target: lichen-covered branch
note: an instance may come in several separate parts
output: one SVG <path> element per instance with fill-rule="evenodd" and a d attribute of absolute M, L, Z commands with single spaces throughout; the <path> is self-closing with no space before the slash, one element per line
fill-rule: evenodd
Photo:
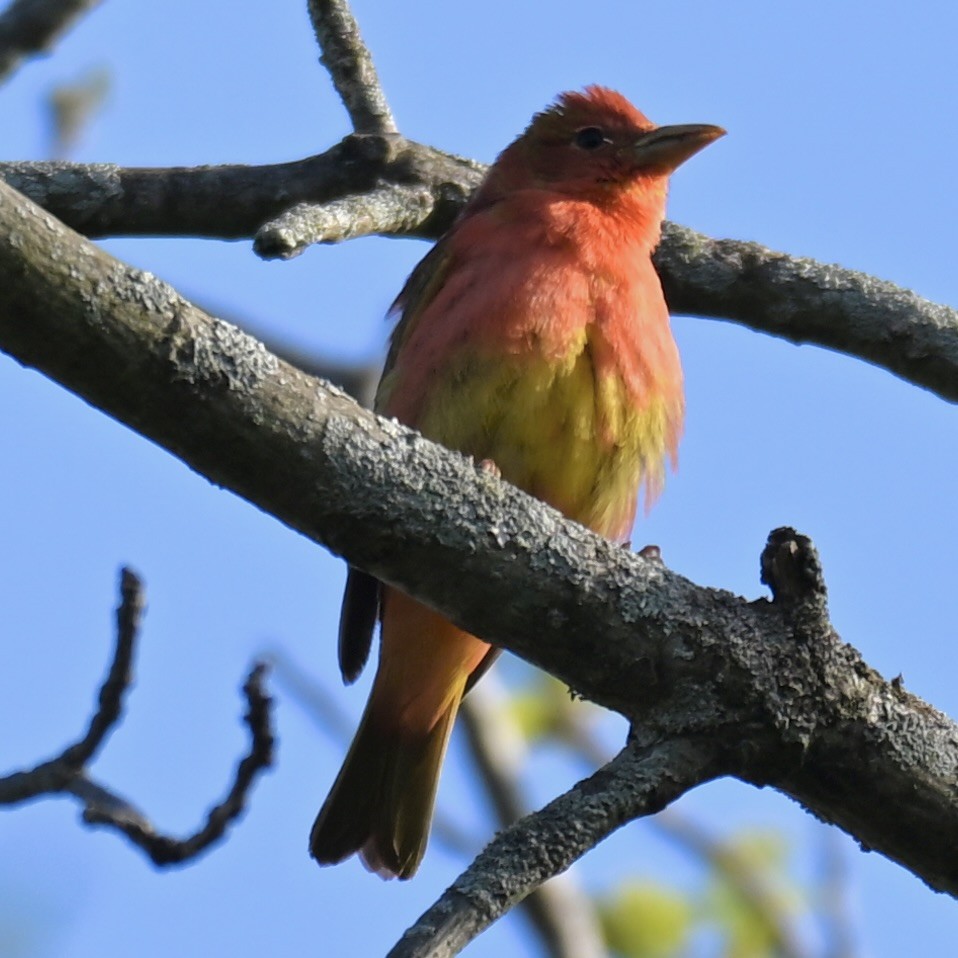
<path fill-rule="evenodd" d="M 261 227 L 254 238 L 254 250 L 264 258 L 292 258 L 313 244 L 340 242 L 354 237 L 370 235 L 411 234 L 419 230 L 435 209 L 435 198 L 431 190 L 424 186 L 405 186 L 385 185 L 361 194 L 356 194 L 322 204 L 299 204 Z"/>
<path fill-rule="evenodd" d="M 47 51 L 60 36 L 83 14 L 99 4 L 102 0 L 13 0 L 0 16 L 0 81 L 10 75 L 26 58 Z"/>
<path fill-rule="evenodd" d="M 90 237 L 148 235 L 189 236 L 228 239 L 252 238 L 264 223 L 269 223 L 300 204 L 326 204 L 389 185 L 399 188 L 427 188 L 433 195 L 433 212 L 412 235 L 432 238 L 444 232 L 482 178 L 481 164 L 408 141 L 398 135 L 350 135 L 322 154 L 295 161 L 255 167 L 238 164 L 186 168 L 124 168 L 109 164 L 80 164 L 60 161 L 0 163 L 0 177 L 72 228 Z"/>
<path fill-rule="evenodd" d="M 104 164 L 36 163 L 0 163 L 0 177 L 84 235 L 174 235 L 257 239 L 257 250 L 264 256 L 292 256 L 310 242 L 329 242 L 369 233 L 437 237 L 448 228 L 482 177 L 483 165 L 395 136 L 351 136 L 321 155 L 294 162 L 261 167 L 231 166 L 166 169 L 125 169 Z M 795 342 L 812 343 L 865 359 L 952 402 L 958 402 L 958 311 L 856 271 L 784 255 L 752 243 L 713 239 L 675 224 L 667 224 L 655 260 L 672 311 L 728 320 Z M 360 214 L 351 224 L 342 218 L 352 211 Z"/>
<path fill-rule="evenodd" d="M 639 817 L 658 811 L 689 789 L 713 776 L 716 766 L 713 749 L 678 740 L 643 748 L 630 744 L 613 761 L 540 810 L 499 833 L 487 847 L 405 934 L 389 953 L 388 958 L 444 958 L 457 954 L 466 944 L 538 886 L 563 871 L 619 827 Z"/>
<path fill-rule="evenodd" d="M 891 283 L 839 266 L 788 256 L 753 243 L 713 239 L 675 224 L 668 224 L 655 259 L 671 309 L 678 313 L 726 319 L 794 342 L 816 344 L 866 360 L 953 402 L 958 402 L 958 311 L 947 306 L 936 304 Z"/>
<path fill-rule="evenodd" d="M 361 37 L 358 26 L 347 3 L 342 0 L 308 0 L 308 10 L 321 51 L 321 61 L 329 72 L 335 88 L 341 97 L 357 133 L 396 133 L 397 128 L 381 85 L 371 56 Z"/>
<path fill-rule="evenodd" d="M 83 738 L 54 758 L 41 763 L 32 769 L 16 772 L 0 778 L 0 805 L 14 805 L 48 795 L 69 794 L 81 800 L 84 823 L 105 826 L 123 834 L 157 865 L 166 866 L 192 859 L 223 837 L 228 827 L 244 810 L 251 787 L 260 773 L 272 763 L 273 741 L 270 719 L 270 700 L 262 686 L 266 666 L 256 664 L 243 687 L 249 710 L 245 718 L 251 734 L 250 752 L 241 760 L 226 798 L 211 809 L 203 826 L 191 836 L 180 840 L 158 832 L 144 813 L 114 791 L 91 778 L 87 767 L 121 718 L 123 697 L 130 685 L 133 655 L 144 606 L 142 581 L 128 568 L 121 571 L 121 601 L 117 611 L 117 636 L 113 660 L 98 696 L 98 707 Z"/>
<path fill-rule="evenodd" d="M 777 533 L 766 569 L 778 600 L 753 602 L 696 585 L 662 566 L 596 536 L 467 460 L 363 409 L 342 393 L 289 366 L 246 334 L 203 313 L 158 279 L 116 261 L 7 187 L 0 185 L 0 350 L 39 370 L 186 461 L 194 470 L 237 493 L 354 564 L 430 604 L 453 621 L 551 672 L 593 701 L 619 711 L 653 740 L 717 740 L 725 745 L 722 771 L 758 785 L 773 785 L 942 890 L 958 895 L 958 795 L 958 725 L 900 687 L 886 682 L 837 638 L 827 618 L 820 568 L 809 543 L 787 529 Z"/>

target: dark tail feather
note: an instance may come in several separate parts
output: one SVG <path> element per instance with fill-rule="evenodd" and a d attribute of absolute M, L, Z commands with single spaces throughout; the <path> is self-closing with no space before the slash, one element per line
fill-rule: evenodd
<path fill-rule="evenodd" d="M 427 734 L 414 736 L 378 728 L 367 709 L 341 770 L 312 828 L 310 839 L 310 854 L 321 864 L 335 864 L 358 852 L 366 867 L 385 878 L 396 877 L 407 879 L 414 875 L 425 852 L 441 766 L 459 702 L 458 696 Z"/>

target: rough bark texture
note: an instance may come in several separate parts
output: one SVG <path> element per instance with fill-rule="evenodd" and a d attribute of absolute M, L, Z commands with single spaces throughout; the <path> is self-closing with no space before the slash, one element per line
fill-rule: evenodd
<path fill-rule="evenodd" d="M 229 166 L 171 169 L 126 169 L 104 164 L 87 166 L 67 163 L 0 163 L 0 177 L 79 232 L 92 237 L 152 234 L 255 239 L 254 249 L 262 256 L 288 258 L 299 254 L 311 243 L 334 242 L 371 233 L 436 238 L 446 230 L 481 179 L 484 166 L 393 135 L 352 135 L 321 155 L 294 162 L 261 167 Z M 711 238 L 675 224 L 667 224 L 655 260 L 672 311 L 728 320 L 799 343 L 813 343 L 860 357 L 953 402 L 958 402 L 958 312 L 893 285 L 858 272 L 774 252 L 757 244 Z"/>
<path fill-rule="evenodd" d="M 947 717 L 882 678 L 836 637 L 827 619 L 820 570 L 810 544 L 784 529 L 766 550 L 766 574 L 777 600 L 749 602 L 722 591 L 701 588 L 661 566 L 602 540 L 466 460 L 362 409 L 344 395 L 284 363 L 248 335 L 203 313 L 157 279 L 119 263 L 8 188 L 0 185 L 0 349 L 44 373 L 177 455 L 202 475 L 232 490 L 354 563 L 437 607 L 462 626 L 488 637 L 563 679 L 587 697 L 627 716 L 643 730 L 639 748 L 667 739 L 707 743 L 715 752 L 714 774 L 733 774 L 758 785 L 773 785 L 916 873 L 935 889 L 958 894 L 958 729 Z"/>
<path fill-rule="evenodd" d="M 0 163 L 0 177 L 77 231 L 91 237 L 130 235 L 173 235 L 230 239 L 251 238 L 261 226 L 301 203 L 319 204 L 371 191 L 383 185 L 428 187 L 436 200 L 433 211 L 411 235 L 435 237 L 444 233 L 482 177 L 483 165 L 408 141 L 400 135 L 366 135 L 354 134 L 319 155 L 292 162 L 255 167 L 238 164 L 187 168 L 124 168 L 109 164 L 78 164 L 66 162 L 24 162 Z"/>
<path fill-rule="evenodd" d="M 388 958 L 449 958 L 542 882 L 568 868 L 572 863 L 621 826 L 639 816 L 656 812 L 713 774 L 714 749 L 676 740 L 646 748 L 629 746 L 610 763 L 535 814 L 502 831 L 389 952 Z"/>

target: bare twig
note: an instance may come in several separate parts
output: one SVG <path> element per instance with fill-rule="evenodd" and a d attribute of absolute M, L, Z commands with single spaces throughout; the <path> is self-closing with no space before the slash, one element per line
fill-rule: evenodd
<path fill-rule="evenodd" d="M 327 69 L 352 121 L 356 133 L 397 133 L 397 128 L 383 91 L 371 56 L 363 41 L 357 24 L 347 3 L 337 0 L 308 0 L 308 10 L 321 51 L 321 61 Z"/>
<path fill-rule="evenodd" d="M 254 249 L 261 257 L 288 259 L 297 256 L 314 243 L 334 243 L 366 235 L 392 235 L 416 232 L 435 210 L 435 199 L 431 190 L 423 186 L 399 186 L 387 184 L 364 194 L 356 194 L 323 204 L 299 204 L 260 228 L 254 238 Z"/>
<path fill-rule="evenodd" d="M 47 51 L 60 36 L 83 14 L 99 4 L 102 0 L 13 0 L 0 17 L 0 79 L 7 77 L 28 57 Z"/>
<path fill-rule="evenodd" d="M 121 832 L 137 846 L 143 849 L 157 866 L 170 866 L 191 860 L 222 839 L 227 829 L 244 811 L 251 788 L 259 773 L 272 764 L 274 743 L 270 719 L 271 700 L 262 686 L 267 666 L 259 662 L 252 669 L 243 687 L 249 710 L 244 718 L 251 735 L 250 751 L 239 763 L 232 784 L 226 797 L 210 809 L 202 826 L 190 836 L 180 839 L 157 833 L 152 825 L 139 814 L 129 814 L 126 808 L 117 809 L 88 798 L 83 817 L 86 823 L 107 826 Z"/>
<path fill-rule="evenodd" d="M 83 820 L 89 824 L 107 826 L 125 835 L 158 865 L 169 865 L 191 859 L 223 837 L 228 826 L 242 811 L 254 780 L 272 761 L 273 738 L 270 726 L 270 700 L 261 686 L 266 667 L 260 664 L 254 667 L 244 686 L 249 709 L 246 719 L 252 738 L 251 751 L 240 763 L 227 798 L 209 812 L 204 826 L 188 839 L 174 839 L 157 832 L 147 817 L 128 801 L 90 777 L 86 768 L 120 718 L 123 697 L 130 685 L 132 658 L 144 606 L 142 582 L 131 569 L 123 568 L 121 575 L 121 601 L 117 611 L 117 637 L 115 651 L 108 674 L 99 692 L 99 706 L 84 737 L 57 756 L 33 768 L 0 778 L 0 805 L 13 805 L 49 794 L 72 794 L 83 803 Z"/>
<path fill-rule="evenodd" d="M 389 953 L 389 958 L 444 958 L 458 953 L 472 939 L 534 889 L 563 870 L 625 823 L 656 811 L 714 774 L 714 758 L 707 749 L 678 740 L 642 748 L 631 744 L 610 763 L 537 812 L 500 833 L 430 909 L 425 912 Z"/>
<path fill-rule="evenodd" d="M 116 612 L 117 632 L 114 654 L 108 673 L 99 691 L 98 707 L 83 738 L 65 749 L 57 756 L 41 763 L 32 769 L 13 773 L 0 779 L 0 805 L 8 805 L 30 800 L 42 795 L 66 790 L 72 781 L 84 773 L 84 768 L 93 758 L 121 716 L 124 695 L 130 686 L 132 657 L 144 606 L 142 581 L 130 568 L 122 568 L 121 573 L 121 600 Z"/>

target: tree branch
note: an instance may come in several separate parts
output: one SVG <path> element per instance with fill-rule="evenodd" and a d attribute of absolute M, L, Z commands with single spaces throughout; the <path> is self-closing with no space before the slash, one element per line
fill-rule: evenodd
<path fill-rule="evenodd" d="M 383 186 L 429 189 L 433 196 L 433 212 L 412 235 L 436 237 L 446 230 L 482 178 L 483 165 L 408 141 L 397 135 L 350 135 L 322 154 L 291 162 L 254 167 L 239 164 L 186 168 L 124 168 L 109 164 L 80 164 L 60 161 L 0 163 L 0 177 L 76 230 L 90 237 L 161 235 L 236 239 L 253 237 L 262 226 L 301 204 L 324 204 L 364 194 Z"/>
<path fill-rule="evenodd" d="M 958 311 L 926 300 L 913 292 L 856 271 L 778 253 L 754 243 L 712 239 L 676 224 L 666 224 L 663 241 L 654 257 L 672 312 L 725 319 L 798 343 L 811 343 L 864 359 L 952 402 L 958 402 Z"/>
<path fill-rule="evenodd" d="M 414 234 L 435 210 L 435 198 L 431 190 L 423 186 L 403 186 L 385 185 L 361 194 L 356 194 L 323 204 L 299 204 L 263 225 L 254 236 L 254 251 L 263 258 L 291 258 L 303 252 L 310 245 L 317 243 L 334 243 L 357 237 L 378 234 Z"/>
<path fill-rule="evenodd" d="M 300 253 L 309 242 L 331 242 L 368 233 L 436 238 L 447 229 L 481 179 L 484 166 L 396 136 L 349 136 L 324 154 L 294 162 L 261 167 L 231 166 L 160 169 L 125 169 L 105 164 L 35 163 L 0 163 L 0 177 L 76 230 L 89 236 L 142 235 L 204 236 L 231 239 L 254 237 L 260 255 L 288 257 Z M 958 312 L 883 281 L 857 272 L 781 254 L 752 243 L 714 239 L 667 222 L 655 259 L 672 312 L 725 319 L 798 343 L 816 344 L 862 358 L 952 402 L 958 402 Z M 344 226 L 343 213 L 360 212 L 359 222 Z"/>
<path fill-rule="evenodd" d="M 205 315 L 156 278 L 118 262 L 6 187 L 0 185 L 0 349 L 44 373 L 175 454 L 213 482 L 231 489 L 349 561 L 428 603 L 467 630 L 484 636 L 558 676 L 588 698 L 627 716 L 654 741 L 713 739 L 724 744 L 722 771 L 758 785 L 774 785 L 945 892 L 958 893 L 958 807 L 954 787 L 958 759 L 958 726 L 899 686 L 887 683 L 836 637 L 827 619 L 819 566 L 808 544 L 787 529 L 778 534 L 768 563 L 779 600 L 748 602 L 722 591 L 707 589 L 589 532 L 471 462 L 359 407 L 343 394 L 291 367 L 241 331 Z"/>
<path fill-rule="evenodd" d="M 240 762 L 228 796 L 209 812 L 204 826 L 188 839 L 175 839 L 157 832 L 147 817 L 124 798 L 90 778 L 86 768 L 121 717 L 123 697 L 130 685 L 133 654 L 144 606 L 142 582 L 131 570 L 124 568 L 121 574 L 121 602 L 117 610 L 117 636 L 114 656 L 107 676 L 100 690 L 98 708 L 84 737 L 57 756 L 30 769 L 0 778 L 0 805 L 14 805 L 49 794 L 72 794 L 83 803 L 83 822 L 106 826 L 122 833 L 146 853 L 155 864 L 164 866 L 192 859 L 224 836 L 227 827 L 243 812 L 250 788 L 258 774 L 272 763 L 273 739 L 269 717 L 270 700 L 261 686 L 266 666 L 256 664 L 243 687 L 250 711 L 245 718 L 251 734 L 252 743 L 249 754 Z"/>
<path fill-rule="evenodd" d="M 225 798 L 210 809 L 202 826 L 190 836 L 181 839 L 157 833 L 149 821 L 124 803 L 118 808 L 111 802 L 104 805 L 102 795 L 70 789 L 86 801 L 83 818 L 86 823 L 108 826 L 123 833 L 136 846 L 142 848 L 156 866 L 170 866 L 192 860 L 224 837 L 227 829 L 244 811 L 252 786 L 260 772 L 272 765 L 274 744 L 270 720 L 271 701 L 262 685 L 267 667 L 261 663 L 254 666 L 242 688 L 249 708 L 244 718 L 250 732 L 251 742 L 249 753 L 238 764 L 233 781 Z"/>
<path fill-rule="evenodd" d="M 99 4 L 102 0 L 13 0 L 0 16 L 0 81 L 12 74 L 25 58 L 47 51 L 62 34 L 83 14 Z"/>
<path fill-rule="evenodd" d="M 688 790 L 713 776 L 716 767 L 712 748 L 677 740 L 648 747 L 628 746 L 613 761 L 534 814 L 529 815 L 496 836 L 490 844 L 403 936 L 387 958 L 443 958 L 457 954 L 466 944 L 543 882 L 567 869 L 576 860 L 617 829 L 636 818 L 656 812 Z"/>
<path fill-rule="evenodd" d="M 352 121 L 356 133 L 397 133 L 397 128 L 380 82 L 371 56 L 361 37 L 358 26 L 347 3 L 337 0 L 308 0 L 308 10 L 318 42 L 322 51 L 320 60 L 327 69 Z"/>
<path fill-rule="evenodd" d="M 117 632 L 113 659 L 98 696 L 98 707 L 83 738 L 67 748 L 54 758 L 41 763 L 31 770 L 13 773 L 0 779 L 0 804 L 14 804 L 66 789 L 74 779 L 84 774 L 84 767 L 91 761 L 121 716 L 124 695 L 130 684 L 133 652 L 144 607 L 142 583 L 133 571 L 125 567 L 121 572 L 121 601 L 116 614 Z"/>
<path fill-rule="evenodd" d="M 509 746 L 520 734 L 505 714 L 500 700 L 489 691 L 490 675 L 462 701 L 460 717 L 479 776 L 490 798 L 501 828 L 510 826 L 527 814 L 529 807 L 520 793 L 516 748 Z M 534 889 L 522 903 L 526 915 L 549 954 L 555 958 L 604 958 L 607 952 L 595 910 L 588 896 L 569 873 L 563 873 Z"/>

